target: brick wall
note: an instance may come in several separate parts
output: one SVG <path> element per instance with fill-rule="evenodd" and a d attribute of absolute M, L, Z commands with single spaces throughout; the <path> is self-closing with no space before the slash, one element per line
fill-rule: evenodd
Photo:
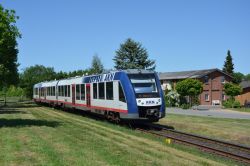
<path fill-rule="evenodd" d="M 223 100 L 224 88 L 224 83 L 232 81 L 231 80 L 231 78 L 220 72 L 216 71 L 212 73 L 211 73 L 208 75 L 201 78 L 200 81 L 203 82 L 203 91 L 200 96 L 200 104 L 203 105 L 211 105 L 214 103 L 219 103 L 221 104 Z M 225 96 L 224 99 L 226 99 L 229 97 Z M 206 94 L 208 100 L 205 99 Z M 226 80 L 223 82 L 221 81 Z M 207 82 L 205 81 L 206 79 L 207 81 Z M 225 78 L 222 78 L 223 77 Z"/>
<path fill-rule="evenodd" d="M 236 98 L 235 99 L 239 101 L 243 107 L 243 105 L 244 105 L 246 101 L 249 102 L 250 102 L 250 87 L 248 88 L 243 89 L 243 91 L 241 95 L 236 96 Z"/>

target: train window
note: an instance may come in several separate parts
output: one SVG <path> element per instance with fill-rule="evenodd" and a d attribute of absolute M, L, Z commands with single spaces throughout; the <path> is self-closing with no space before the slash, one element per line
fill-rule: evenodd
<path fill-rule="evenodd" d="M 55 96 L 55 86 L 53 86 L 52 91 L 52 95 Z"/>
<path fill-rule="evenodd" d="M 67 85 L 65 85 L 64 88 L 64 96 L 67 97 Z"/>
<path fill-rule="evenodd" d="M 97 83 L 93 83 L 93 98 L 96 99 L 97 99 Z"/>
<path fill-rule="evenodd" d="M 109 100 L 113 100 L 113 82 L 106 82 L 106 99 Z"/>
<path fill-rule="evenodd" d="M 123 102 L 126 102 L 125 95 L 124 97 L 124 92 L 120 82 L 119 83 L 119 100 Z"/>
<path fill-rule="evenodd" d="M 76 100 L 80 100 L 80 85 L 78 83 L 76 86 Z"/>
<path fill-rule="evenodd" d="M 64 86 L 61 87 L 62 92 L 61 93 L 63 97 L 64 95 L 64 88 L 65 90 Z"/>
<path fill-rule="evenodd" d="M 60 92 L 61 88 L 61 86 L 58 86 L 58 96 L 61 96 Z"/>
<path fill-rule="evenodd" d="M 85 84 L 81 84 L 81 100 L 85 100 Z"/>
<path fill-rule="evenodd" d="M 104 99 L 105 98 L 104 87 L 104 83 L 99 83 L 98 85 L 99 99 Z"/>
<path fill-rule="evenodd" d="M 71 95 L 70 85 L 68 85 L 67 89 L 68 87 L 68 97 L 72 96 Z"/>
<path fill-rule="evenodd" d="M 59 96 L 61 96 L 61 86 L 58 87 L 59 92 Z"/>

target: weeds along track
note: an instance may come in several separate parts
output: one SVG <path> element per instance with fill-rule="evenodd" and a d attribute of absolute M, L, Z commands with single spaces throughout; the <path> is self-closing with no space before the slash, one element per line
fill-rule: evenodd
<path fill-rule="evenodd" d="M 207 152 L 212 153 L 226 157 L 232 159 L 239 161 L 245 164 L 250 164 L 250 147 L 242 145 L 232 143 L 206 137 L 188 133 L 183 132 L 174 130 L 175 129 L 170 129 L 166 126 L 155 124 L 145 124 L 146 129 L 142 127 L 143 128 L 137 128 L 135 129 L 143 132 L 152 134 L 157 136 L 160 137 L 172 140 L 174 142 L 189 145 L 194 146 L 202 150 Z"/>

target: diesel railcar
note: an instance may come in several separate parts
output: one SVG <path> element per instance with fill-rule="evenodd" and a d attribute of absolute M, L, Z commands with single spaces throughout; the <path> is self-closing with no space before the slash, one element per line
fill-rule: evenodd
<path fill-rule="evenodd" d="M 113 121 L 118 121 L 122 119 L 127 120 L 136 120 L 157 121 L 165 116 L 165 106 L 163 94 L 158 76 L 155 72 L 146 70 L 130 69 L 128 70 L 114 71 L 104 74 L 85 76 L 71 78 L 38 83 L 34 85 L 34 93 L 33 98 L 35 102 L 42 103 L 46 103 L 54 106 L 74 108 L 79 110 L 90 111 L 94 113 L 101 114 Z"/>

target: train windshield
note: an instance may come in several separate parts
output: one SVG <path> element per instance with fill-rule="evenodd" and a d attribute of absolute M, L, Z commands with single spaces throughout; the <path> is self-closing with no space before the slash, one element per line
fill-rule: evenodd
<path fill-rule="evenodd" d="M 139 94 L 137 93 L 156 93 L 157 91 L 156 83 L 154 74 L 130 74 L 129 77 L 134 88 L 135 92 L 135 93 Z"/>

